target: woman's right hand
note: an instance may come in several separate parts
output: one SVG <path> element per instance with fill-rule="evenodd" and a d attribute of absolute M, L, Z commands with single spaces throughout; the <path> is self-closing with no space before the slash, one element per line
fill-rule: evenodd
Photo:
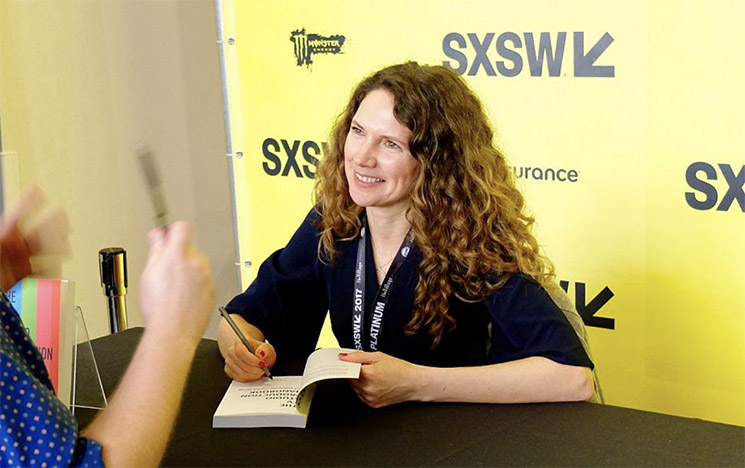
<path fill-rule="evenodd" d="M 261 379 L 265 374 L 261 367 L 271 369 L 276 361 L 276 352 L 273 346 L 267 342 L 254 339 L 250 334 L 243 331 L 254 350 L 256 354 L 251 353 L 237 336 L 226 344 L 223 349 L 223 356 L 225 359 L 225 365 L 224 369 L 227 376 L 239 382 L 247 382 Z M 234 333 L 231 329 L 229 333 Z"/>

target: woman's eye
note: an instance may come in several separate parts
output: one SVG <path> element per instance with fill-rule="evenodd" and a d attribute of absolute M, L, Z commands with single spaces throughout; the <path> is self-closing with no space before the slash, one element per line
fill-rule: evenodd
<path fill-rule="evenodd" d="M 358 135 L 362 134 L 362 129 L 358 127 L 354 126 L 351 127 L 351 132 Z"/>
<path fill-rule="evenodd" d="M 385 142 L 385 144 L 386 146 L 391 149 L 400 149 L 400 146 L 396 143 L 392 141 L 389 140 Z"/>

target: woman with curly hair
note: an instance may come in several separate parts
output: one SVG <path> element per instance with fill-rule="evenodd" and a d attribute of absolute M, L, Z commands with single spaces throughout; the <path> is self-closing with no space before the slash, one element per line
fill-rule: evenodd
<path fill-rule="evenodd" d="M 530 231 L 534 220 L 525 213 L 524 201 L 503 154 L 493 144 L 493 131 L 480 102 L 462 78 L 447 68 L 410 62 L 381 69 L 359 83 L 332 130 L 329 151 L 318 166 L 314 196 L 316 205 L 287 245 L 263 263 L 253 284 L 226 307 L 252 342 L 256 355 L 250 353 L 223 322 L 218 339 L 228 377 L 244 382 L 263 377 L 262 369 L 287 356 L 306 356 L 314 350 L 327 310 L 339 345 L 359 351 L 339 355 L 342 360 L 362 363 L 360 378 L 349 383 L 362 401 L 375 408 L 404 401 L 522 402 L 596 400 L 600 397 L 581 319 L 553 279 L 553 269 Z"/>

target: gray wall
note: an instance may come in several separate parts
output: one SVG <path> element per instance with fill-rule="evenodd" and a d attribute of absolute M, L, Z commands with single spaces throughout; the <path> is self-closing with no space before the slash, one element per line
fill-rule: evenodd
<path fill-rule="evenodd" d="M 105 300 L 99 284 L 97 254 L 102 247 L 121 246 L 127 250 L 130 284 L 128 299 L 130 326 L 143 325 L 137 298 L 137 279 L 147 256 L 146 232 L 152 227 L 152 210 L 132 151 L 136 146 L 145 142 L 153 148 L 164 175 L 164 185 L 172 219 L 187 219 L 195 224 L 196 243 L 208 254 L 218 287 L 218 302 L 224 303 L 239 291 L 234 242 L 232 206 L 225 143 L 219 55 L 214 4 L 210 0 L 178 1 L 49 1 L 0 0 L 0 119 L 3 151 L 17 154 L 17 169 L 10 168 L 22 188 L 38 183 L 55 204 L 65 206 L 73 228 L 71 236 L 72 252 L 60 275 L 76 282 L 76 304 L 83 307 L 93 337 L 108 333 Z M 217 312 L 207 335 L 214 336 Z"/>

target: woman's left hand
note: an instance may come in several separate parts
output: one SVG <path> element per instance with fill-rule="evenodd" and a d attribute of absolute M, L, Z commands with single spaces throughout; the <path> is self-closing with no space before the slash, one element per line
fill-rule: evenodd
<path fill-rule="evenodd" d="M 355 352 L 351 353 L 340 353 L 339 357 L 341 361 L 362 363 L 359 379 L 350 379 L 350 385 L 361 400 L 371 407 L 377 408 L 416 399 L 416 378 L 418 366 L 381 352 Z"/>

